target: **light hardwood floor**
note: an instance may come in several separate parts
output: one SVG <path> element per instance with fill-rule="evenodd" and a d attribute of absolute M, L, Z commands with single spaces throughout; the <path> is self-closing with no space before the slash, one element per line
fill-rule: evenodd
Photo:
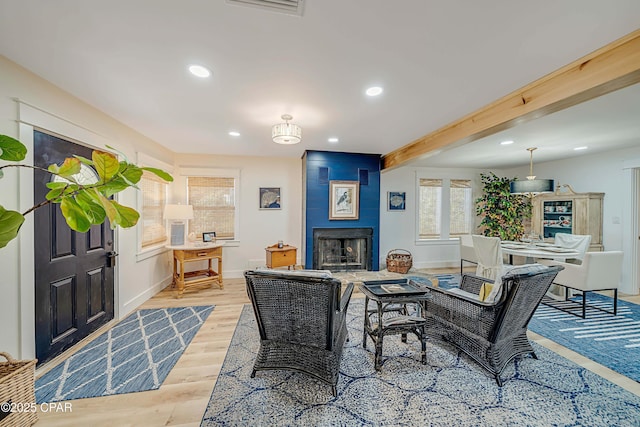
<path fill-rule="evenodd" d="M 215 287 L 187 290 L 182 300 L 175 299 L 172 290 L 166 288 L 139 308 L 155 308 L 215 304 L 215 308 L 159 389 L 150 391 L 112 396 L 69 401 L 72 412 L 38 412 L 39 420 L 36 427 L 51 426 L 199 426 L 221 367 L 243 306 L 249 303 L 243 279 L 224 280 L 224 290 Z M 640 396 L 640 384 L 612 371 L 536 334 L 531 334 L 531 339 L 547 347 Z M 38 377 L 54 366 L 67 355 L 63 355 L 37 370 Z M 74 349 L 76 351 L 103 331 L 98 331 Z M 640 296 L 622 298 L 640 304 Z M 432 273 L 453 272 L 449 269 L 440 269 Z M 354 298 L 360 298 L 362 294 L 354 293 Z"/>

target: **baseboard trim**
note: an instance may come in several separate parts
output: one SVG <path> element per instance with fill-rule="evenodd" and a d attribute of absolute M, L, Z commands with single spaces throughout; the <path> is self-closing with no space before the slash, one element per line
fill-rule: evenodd
<path fill-rule="evenodd" d="M 154 285 L 148 288 L 128 301 L 121 305 L 118 314 L 118 318 L 122 319 L 139 307 L 143 303 L 171 284 L 172 280 L 171 277 L 167 277 Z"/>

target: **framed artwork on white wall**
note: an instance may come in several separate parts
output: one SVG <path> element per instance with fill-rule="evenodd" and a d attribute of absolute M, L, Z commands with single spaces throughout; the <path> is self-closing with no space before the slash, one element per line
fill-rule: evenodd
<path fill-rule="evenodd" d="M 387 192 L 388 198 L 388 208 L 387 206 L 388 211 L 404 211 L 406 202 L 406 192 L 392 191 Z"/>

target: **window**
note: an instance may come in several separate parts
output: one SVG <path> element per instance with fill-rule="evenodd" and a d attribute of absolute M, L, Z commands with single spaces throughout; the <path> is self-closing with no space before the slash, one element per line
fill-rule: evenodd
<path fill-rule="evenodd" d="M 443 179 L 428 179 L 420 178 L 420 191 L 419 195 L 420 199 L 419 208 L 419 239 L 429 239 L 438 238 L 441 233 L 442 191 Z"/>
<path fill-rule="evenodd" d="M 146 249 L 152 246 L 164 243 L 167 238 L 167 233 L 163 216 L 163 210 L 166 200 L 168 186 L 167 182 L 161 179 L 154 174 L 144 170 L 139 186 L 142 194 L 141 222 L 142 224 L 142 249 Z"/>
<path fill-rule="evenodd" d="M 189 232 L 194 232 L 197 237 L 201 237 L 203 232 L 210 232 L 215 231 L 217 239 L 228 239 L 232 240 L 236 238 L 236 232 L 235 228 L 236 216 L 235 189 L 236 181 L 234 177 L 201 177 L 188 176 L 187 181 L 188 204 L 192 205 L 194 210 L 194 219 L 190 221 Z"/>
<path fill-rule="evenodd" d="M 446 239 L 470 233 L 473 219 L 472 181 L 464 179 L 449 179 L 419 178 L 419 187 L 418 238 L 422 240 L 431 239 Z"/>
<path fill-rule="evenodd" d="M 449 237 L 455 237 L 471 233 L 471 217 L 473 209 L 471 180 L 452 179 L 450 182 L 450 222 Z"/>

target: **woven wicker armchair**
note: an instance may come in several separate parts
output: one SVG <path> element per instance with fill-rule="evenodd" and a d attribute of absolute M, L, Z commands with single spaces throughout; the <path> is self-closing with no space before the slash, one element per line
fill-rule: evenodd
<path fill-rule="evenodd" d="M 341 282 L 325 273 L 298 271 L 255 270 L 244 272 L 248 293 L 252 303 L 260 334 L 260 348 L 255 361 L 251 378 L 260 370 L 290 370 L 302 372 L 331 385 L 333 396 L 337 395 L 337 385 L 340 364 L 344 343 L 347 338 L 346 313 L 353 289 L 351 282 L 341 296 Z"/>
<path fill-rule="evenodd" d="M 529 321 L 555 277 L 562 268 L 555 267 L 545 268 L 541 271 L 518 273 L 526 269 L 515 269 L 502 277 L 502 292 L 493 303 L 482 302 L 472 296 L 462 295 L 439 288 L 431 288 L 432 298 L 428 301 L 425 316 L 427 320 L 427 334 L 438 336 L 454 344 L 471 357 L 494 376 L 498 386 L 502 386 L 501 373 L 509 362 L 518 356 L 529 354 L 537 358 L 530 344 L 526 334 Z M 464 291 L 477 296 L 483 283 L 492 281 L 473 275 L 463 275 L 460 288 Z"/>

